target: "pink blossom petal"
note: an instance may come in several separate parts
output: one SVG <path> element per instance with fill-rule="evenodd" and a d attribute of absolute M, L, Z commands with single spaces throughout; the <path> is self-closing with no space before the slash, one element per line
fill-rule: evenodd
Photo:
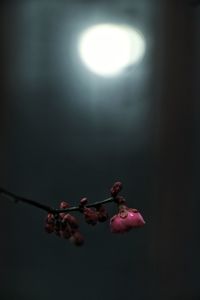
<path fill-rule="evenodd" d="M 119 215 L 115 215 L 115 216 L 111 218 L 110 223 L 111 232 L 116 233 L 122 233 L 127 231 L 126 226 L 126 225 L 123 221 L 123 220 Z"/>
<path fill-rule="evenodd" d="M 126 232 L 133 228 L 135 228 L 142 227 L 145 223 L 145 222 L 141 214 L 135 209 L 129 208 L 123 205 L 119 209 L 119 213 L 111 218 L 110 223 L 111 232 L 116 233 L 121 233 Z"/>
<path fill-rule="evenodd" d="M 145 222 L 142 216 L 139 212 L 135 212 L 129 211 L 128 214 L 126 221 L 127 226 L 129 226 L 131 228 L 138 227 L 142 227 L 145 223 Z"/>

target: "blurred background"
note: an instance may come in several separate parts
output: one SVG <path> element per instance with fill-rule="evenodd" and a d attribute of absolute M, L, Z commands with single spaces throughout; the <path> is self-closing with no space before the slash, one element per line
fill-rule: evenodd
<path fill-rule="evenodd" d="M 60 200 L 66 200 L 75 205 L 83 195 L 91 201 L 101 200 L 109 196 L 109 190 L 114 181 L 121 180 L 124 185 L 123 193 L 130 207 L 138 207 L 146 221 L 146 227 L 121 236 L 110 234 L 108 223 L 92 227 L 81 222 L 81 230 L 87 239 L 83 248 L 76 248 L 67 241 L 46 234 L 43 229 L 45 213 L 23 204 L 15 205 L 7 199 L 0 198 L 0 300 L 76 299 L 97 300 L 145 299 L 164 300 L 200 300 L 199 274 L 200 264 L 199 252 L 200 248 L 198 219 L 199 199 L 200 140 L 199 136 L 200 56 L 200 1 L 156 0 L 118 0 L 114 1 L 84 0 L 65 1 L 45 0 L 19 0 L 17 1 L 3 1 L 0 7 L 0 59 L 1 63 L 0 130 L 0 185 L 12 192 L 56 207 Z M 111 78 L 103 78 L 90 72 L 80 60 L 77 50 L 78 35 L 88 26 L 103 22 L 122 22 L 138 28 L 145 38 L 146 50 L 143 60 L 119 76 Z M 116 214 L 116 208 L 109 204 L 110 215 Z"/>

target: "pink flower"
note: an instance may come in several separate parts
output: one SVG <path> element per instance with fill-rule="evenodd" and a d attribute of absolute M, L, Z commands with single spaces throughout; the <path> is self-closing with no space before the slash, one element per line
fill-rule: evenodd
<path fill-rule="evenodd" d="M 124 205 L 120 205 L 119 209 L 119 213 L 111 218 L 110 223 L 111 232 L 116 233 L 123 233 L 128 231 L 133 228 L 135 228 L 142 227 L 145 223 L 145 222 L 141 214 L 135 209 L 129 208 Z"/>

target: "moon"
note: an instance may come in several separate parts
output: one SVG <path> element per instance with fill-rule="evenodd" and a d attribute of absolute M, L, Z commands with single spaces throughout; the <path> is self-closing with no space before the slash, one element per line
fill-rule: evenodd
<path fill-rule="evenodd" d="M 121 73 L 128 68 L 134 64 L 139 62 L 143 58 L 145 51 L 145 42 L 143 36 L 135 29 L 131 27 L 125 25 L 107 24 L 98 24 L 100 25 L 95 25 L 85 30 L 81 35 L 79 41 L 79 53 L 81 58 L 83 62 L 91 72 L 104 77 L 110 77 L 115 76 Z"/>

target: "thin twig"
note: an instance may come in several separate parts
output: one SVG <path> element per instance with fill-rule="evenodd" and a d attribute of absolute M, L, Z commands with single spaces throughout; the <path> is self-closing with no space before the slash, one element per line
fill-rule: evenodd
<path fill-rule="evenodd" d="M 66 212 L 77 211 L 81 211 L 81 207 L 79 206 L 70 207 L 65 209 L 55 209 L 51 207 L 40 203 L 36 201 L 19 196 L 6 190 L 7 189 L 0 188 L 0 195 L 4 197 L 9 198 L 17 203 L 18 202 L 22 202 L 38 208 L 45 211 L 49 213 L 56 214 Z M 115 201 L 114 197 L 110 197 L 101 201 L 95 202 L 87 205 L 84 207 L 96 207 L 100 205 Z"/>

